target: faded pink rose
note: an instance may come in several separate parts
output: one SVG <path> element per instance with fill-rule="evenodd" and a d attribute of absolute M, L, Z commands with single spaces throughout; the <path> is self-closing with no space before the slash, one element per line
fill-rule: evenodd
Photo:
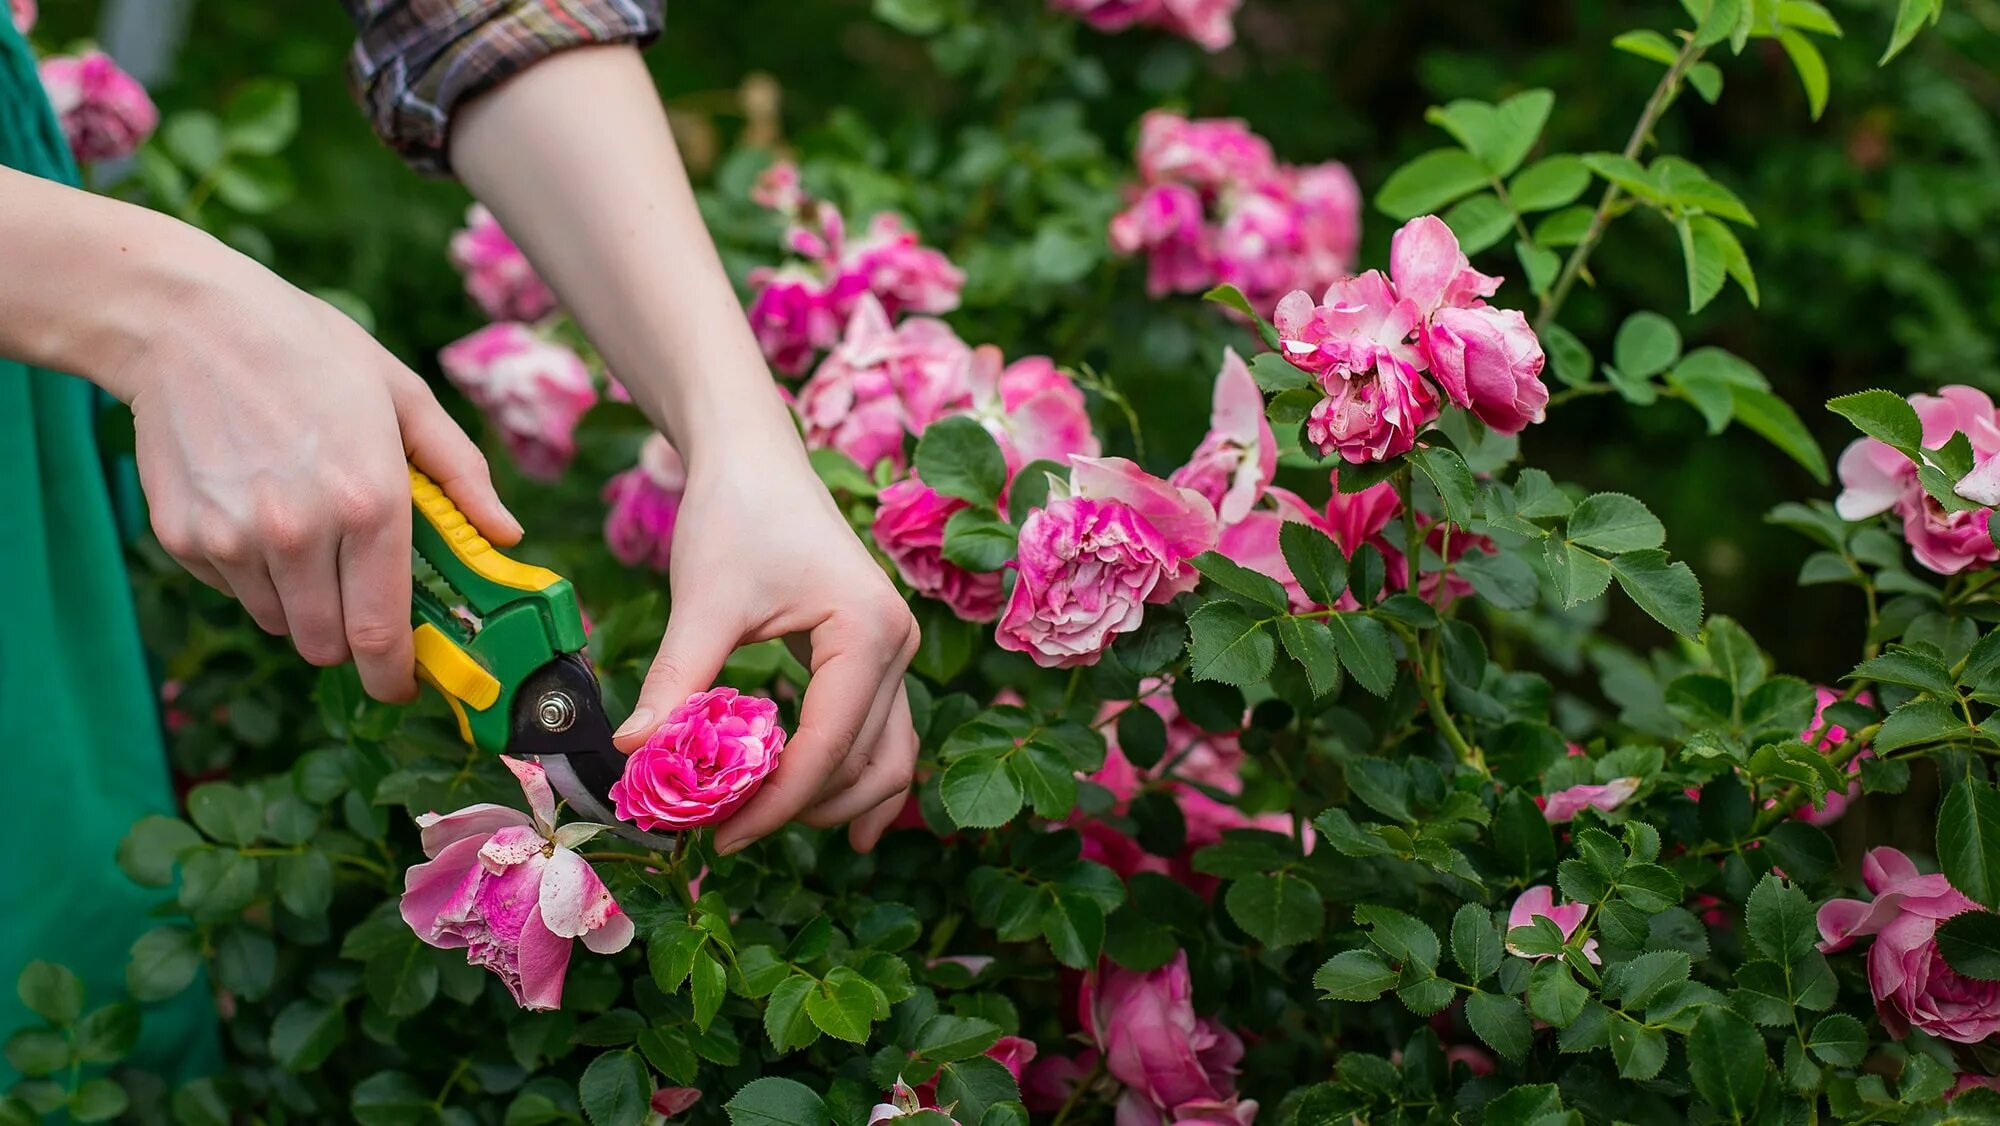
<path fill-rule="evenodd" d="M 700 1101 L 702 1094 L 701 1089 L 690 1087 L 665 1087 L 655 1091 L 649 1100 L 649 1104 L 653 1112 L 667 1118 L 680 1114 L 691 1108 Z"/>
<path fill-rule="evenodd" d="M 1216 523 L 1212 507 L 1197 493 L 1154 478 L 1126 459 L 1074 456 L 1068 495 L 1054 495 L 1045 507 L 1031 511 L 1020 527 L 1016 582 L 995 638 L 1002 648 L 1027 653 L 1043 668 L 1093 664 L 1116 635 L 1138 628 L 1146 603 L 1163 602 L 1192 587 L 1198 578 L 1188 560 L 1215 545 Z"/>
<path fill-rule="evenodd" d="M 627 566 L 645 565 L 663 573 L 669 568 L 673 533 L 686 482 L 686 471 L 681 459 L 664 435 L 650 434 L 642 445 L 638 464 L 610 479 L 602 494 L 609 507 L 604 527 L 604 537 L 612 555 Z"/>
<path fill-rule="evenodd" d="M 636 929 L 590 866 L 575 850 L 606 826 L 582 823 L 558 827 L 554 794 L 540 765 L 502 756 L 528 798 L 530 813 L 486 802 L 445 815 L 426 813 L 417 818 L 427 862 L 408 869 L 400 905 L 402 917 L 422 941 L 437 948 L 465 948 L 469 964 L 486 967 L 500 977 L 519 1006 L 533 1010 L 559 1009 L 572 940 L 579 938 L 593 952 L 609 954 L 625 949 Z"/>
<path fill-rule="evenodd" d="M 1085 976 L 1079 1002 L 1081 1027 L 1102 1052 L 1107 1072 L 1127 1087 L 1118 1111 L 1120 1122 L 1173 1121 L 1164 1116 L 1185 1105 L 1221 1102 L 1234 1097 L 1236 1069 L 1244 1051 L 1240 1038 L 1214 1020 L 1195 1015 L 1186 952 L 1178 951 L 1170 963 L 1142 974 L 1105 962 Z"/>
<path fill-rule="evenodd" d="M 1823 940 L 1818 949 L 1829 954 L 1843 949 L 1861 937 L 1876 936 L 1867 958 L 1868 977 L 1883 1027 L 1900 1040 L 1913 1028 L 1959 1043 L 1981 1043 L 2000 1030 L 2000 983 L 1963 978 L 1941 957 L 1934 938 L 1941 921 L 1982 907 L 1952 887 L 1943 874 L 1921 874 L 1907 856 L 1894 848 L 1878 847 L 1866 854 L 1862 873 L 1874 900 L 1834 899 L 1821 906 L 1816 920 Z"/>
<path fill-rule="evenodd" d="M 48 56 L 39 63 L 40 80 L 76 160 L 82 163 L 119 159 L 131 155 L 158 126 L 158 111 L 143 87 L 102 51 L 91 49 L 74 56 Z M 21 14 L 18 6 L 11 11 L 18 24 Z"/>
<path fill-rule="evenodd" d="M 37 0 L 9 0 L 9 13 L 15 29 L 25 36 L 31 31 L 37 20 Z"/>
<path fill-rule="evenodd" d="M 970 406 L 970 350 L 943 321 L 918 316 L 892 328 L 881 302 L 865 294 L 856 306 L 843 338 L 799 391 L 797 406 L 810 447 L 837 449 L 868 470 L 886 459 L 899 469 L 904 466 L 903 435 L 920 435 L 933 421 Z"/>
<path fill-rule="evenodd" d="M 2000 549 L 1994 546 L 1989 533 L 1990 509 L 1950 512 L 1926 493 L 1917 479 L 1916 468 L 1897 451 L 1870 437 L 1852 443 L 1837 462 L 1843 488 L 1835 508 L 1844 519 L 1861 520 L 1891 510 L 1902 521 L 1904 536 L 1919 563 L 1936 573 L 1948 575 L 2000 560 Z M 1937 395 L 1915 394 L 1908 398 L 1922 424 L 1921 441 L 1926 448 L 1940 448 L 1956 433 L 1966 433 L 1974 455 L 1975 470 L 1967 476 L 1973 493 L 1986 494 L 1994 460 L 2000 453 L 2000 416 L 1987 394 L 1965 385 L 1943 386 Z"/>
<path fill-rule="evenodd" d="M 944 602 L 962 621 L 989 622 L 999 615 L 1002 599 L 1002 574 L 969 571 L 945 560 L 942 550 L 945 525 L 952 515 L 971 506 L 965 501 L 934 492 L 913 475 L 882 489 L 872 530 L 877 543 L 894 564 L 899 574 L 918 594 Z"/>
<path fill-rule="evenodd" d="M 560 476 L 574 454 L 574 427 L 597 399 L 589 370 L 573 350 L 539 335 L 530 325 L 503 321 L 485 327 L 441 349 L 439 360 L 446 375 L 495 425 L 523 473 L 549 480 Z"/>
<path fill-rule="evenodd" d="M 1438 416 L 1438 397 L 1419 374 L 1423 359 L 1408 340 L 1420 321 L 1417 305 L 1397 293 L 1379 271 L 1372 271 L 1332 284 L 1317 306 L 1304 291 L 1294 291 L 1279 302 L 1275 315 L 1283 355 L 1291 363 L 1314 376 L 1325 395 L 1309 414 L 1305 436 L 1324 454 L 1336 454 L 1353 464 L 1386 460 L 1414 449 L 1416 435 Z"/>
<path fill-rule="evenodd" d="M 1615 810 L 1636 793 L 1641 781 L 1635 777 L 1624 777 L 1605 784 L 1578 784 L 1546 795 L 1540 802 L 1546 821 L 1551 824 L 1566 823 L 1587 808 L 1607 812 Z"/>
<path fill-rule="evenodd" d="M 785 731 L 778 725 L 776 702 L 723 687 L 697 693 L 670 712 L 664 724 L 627 758 L 623 777 L 609 790 L 617 816 L 648 831 L 689 829 L 722 821 L 750 798 L 775 766 L 785 746 Z"/>
<path fill-rule="evenodd" d="M 1141 177 L 1149 183 L 1177 181 L 1205 191 L 1215 191 L 1227 184 L 1260 180 L 1277 172 L 1278 166 L 1269 143 L 1238 119 L 1192 119 L 1168 110 L 1149 110 L 1141 119 L 1135 157 Z"/>
<path fill-rule="evenodd" d="M 1547 885 L 1535 885 L 1524 890 L 1509 910 L 1507 932 L 1531 925 L 1534 918 L 1545 917 L 1556 925 L 1565 940 L 1571 938 L 1590 912 L 1590 904 L 1574 903 L 1555 906 L 1553 889 Z M 1583 946 L 1583 954 L 1593 964 L 1602 964 L 1597 952 L 1597 940 L 1591 937 Z M 1509 938 L 1505 949 L 1516 956 L 1538 961 L 1553 956 L 1548 954 L 1530 955 L 1517 948 Z"/>
<path fill-rule="evenodd" d="M 487 317 L 495 321 L 537 321 L 555 308 L 555 296 L 487 208 L 476 203 L 467 211 L 465 227 L 454 234 L 448 247 L 451 263 L 463 274 L 466 291 Z"/>
<path fill-rule="evenodd" d="M 1222 366 L 1214 385 L 1210 430 L 1187 463 L 1168 478 L 1172 485 L 1193 489 L 1211 502 L 1223 527 L 1236 524 L 1248 516 L 1274 478 L 1276 470 L 1276 442 L 1265 412 L 1263 395 L 1242 359 L 1232 350 L 1225 350 Z"/>
<path fill-rule="evenodd" d="M 971 396 L 970 412 L 993 435 L 1006 460 L 1010 477 L 1027 463 L 1042 459 L 1066 465 L 1071 454 L 1095 457 L 1101 452 L 1083 393 L 1068 376 L 1046 356 L 1028 356 L 1006 365 L 998 347 L 983 345 L 973 351 L 968 363 L 967 381 Z"/>

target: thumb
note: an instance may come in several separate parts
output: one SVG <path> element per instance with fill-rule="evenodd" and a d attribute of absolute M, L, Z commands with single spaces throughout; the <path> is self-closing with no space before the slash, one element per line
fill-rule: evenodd
<path fill-rule="evenodd" d="M 698 600 L 678 604 L 672 612 L 659 651 L 650 668 L 633 712 L 614 735 L 614 745 L 627 754 L 634 750 L 664 722 L 669 713 L 693 695 L 711 688 L 723 665 L 736 646 L 742 632 L 732 621 L 712 611 L 705 613 Z"/>
<path fill-rule="evenodd" d="M 523 528 L 501 501 L 493 485 L 485 456 L 436 400 L 428 387 L 413 379 L 418 384 L 398 391 L 396 407 L 405 450 L 410 462 L 432 479 L 488 541 L 504 547 L 519 542 Z"/>

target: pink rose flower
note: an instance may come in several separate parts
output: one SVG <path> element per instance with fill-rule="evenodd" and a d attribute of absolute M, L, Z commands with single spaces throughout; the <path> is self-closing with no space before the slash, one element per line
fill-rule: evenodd
<path fill-rule="evenodd" d="M 758 177 L 750 191 L 750 199 L 759 206 L 787 215 L 800 211 L 810 198 L 803 190 L 800 173 L 796 164 L 788 160 L 779 160 L 767 167 Z"/>
<path fill-rule="evenodd" d="M 524 323 L 500 322 L 481 329 L 443 348 L 438 359 L 446 375 L 494 423 L 523 473 L 546 480 L 559 477 L 574 454 L 574 428 L 597 399 L 590 371 L 571 349 L 541 336 Z"/>
<path fill-rule="evenodd" d="M 762 351 L 775 370 L 788 375 L 803 374 L 819 351 L 831 346 L 839 339 L 841 322 L 822 282 L 803 266 L 789 265 L 778 268 L 759 268 L 751 272 L 750 282 L 756 291 L 746 315 Z"/>
<path fill-rule="evenodd" d="M 1034 1043 L 1019 1036 L 1004 1035 L 985 1051 L 984 1055 L 1006 1067 L 1018 1086 L 1022 1079 L 1024 1068 L 1036 1058 L 1038 1049 Z M 915 1094 L 920 1105 L 932 1106 L 936 1104 L 937 1077 L 915 1087 Z"/>
<path fill-rule="evenodd" d="M 604 527 L 605 542 L 615 558 L 629 567 L 643 565 L 664 573 L 669 568 L 673 531 L 686 483 L 686 472 L 681 458 L 664 436 L 656 433 L 648 436 L 642 445 L 638 464 L 610 479 L 602 494 L 609 507 Z"/>
<path fill-rule="evenodd" d="M 103 52 L 92 49 L 75 56 L 50 56 L 39 62 L 40 80 L 76 160 L 85 163 L 117 159 L 131 155 L 152 133 L 158 124 L 158 112 L 144 88 Z M 22 13 L 18 6 L 10 10 L 18 25 Z"/>
<path fill-rule="evenodd" d="M 36 23 L 38 14 L 36 0 L 9 0 L 9 11 L 12 23 L 18 32 L 25 36 L 30 32 Z"/>
<path fill-rule="evenodd" d="M 1510 908 L 1507 924 L 1507 931 L 1531 925 L 1535 917 L 1544 917 L 1555 923 L 1565 940 L 1571 938 L 1589 913 L 1589 904 L 1573 903 L 1560 906 L 1554 905 L 1554 890 L 1546 884 L 1525 889 Z M 1584 955 L 1593 964 L 1602 964 L 1597 952 L 1597 939 L 1587 939 L 1583 948 Z M 1505 943 L 1507 951 L 1516 956 L 1538 961 L 1553 956 L 1548 954 L 1528 955 L 1509 940 Z"/>
<path fill-rule="evenodd" d="M 1120 1104 L 1117 1126 L 1165 1126 L 1170 1123 L 1174 1126 L 1253 1126 L 1260 1105 L 1255 1101 L 1232 1098 L 1225 1100 L 1205 1100 L 1190 1102 L 1173 1109 L 1169 1118 L 1148 1107 L 1128 1112 L 1124 1103 Z"/>
<path fill-rule="evenodd" d="M 610 955 L 626 948 L 636 929 L 590 866 L 575 850 L 606 826 L 578 823 L 557 828 L 555 797 L 540 765 L 502 756 L 528 798 L 531 813 L 485 802 L 445 815 L 430 812 L 417 817 L 428 862 L 409 868 L 400 905 L 402 917 L 422 941 L 437 948 L 465 948 L 469 964 L 487 967 L 500 977 L 519 1006 L 533 1010 L 559 1009 L 572 940 L 580 938 L 591 951 Z"/>
<path fill-rule="evenodd" d="M 903 435 L 920 435 L 931 422 L 970 406 L 970 350 L 942 320 L 914 317 L 893 328 L 879 300 L 865 294 L 856 306 L 843 339 L 800 390 L 797 406 L 810 447 L 837 449 L 868 470 L 885 459 L 899 469 L 904 466 Z"/>
<path fill-rule="evenodd" d="M 1894 848 L 1878 847 L 1866 854 L 1862 874 L 1874 900 L 1833 899 L 1821 906 L 1816 920 L 1823 940 L 1818 949 L 1829 954 L 1845 948 L 1861 937 L 1876 936 L 1867 958 L 1868 977 L 1883 1027 L 1900 1040 L 1913 1028 L 1959 1043 L 1981 1043 L 2000 1030 L 2000 983 L 1965 978 L 1952 969 L 1936 948 L 1935 933 L 1942 920 L 1982 908 L 1954 888 L 1942 874 L 1921 874 L 1907 856 Z"/>
<path fill-rule="evenodd" d="M 1264 495 L 1274 503 L 1272 507 L 1253 510 L 1240 520 L 1223 528 L 1216 549 L 1234 562 L 1275 579 L 1284 587 L 1293 612 L 1303 613 L 1318 607 L 1305 593 L 1283 554 L 1280 536 L 1286 522 L 1302 523 L 1319 530 L 1339 541 L 1332 526 L 1295 494 L 1275 486 L 1267 486 Z M 1353 599 L 1343 594 L 1341 602 L 1351 604 Z M 1390 485 L 1389 494 L 1394 498 L 1394 488 Z M 1350 557 L 1352 550 L 1341 546 Z"/>
<path fill-rule="evenodd" d="M 1220 1102 L 1234 1097 L 1236 1070 L 1244 1045 L 1236 1035 L 1210 1018 L 1197 1017 L 1192 1006 L 1192 986 L 1184 950 L 1165 966 L 1141 974 L 1106 962 L 1085 976 L 1079 1002 L 1081 1027 L 1102 1052 L 1107 1071 L 1127 1088 L 1118 1110 L 1119 1122 L 1173 1121 L 1164 1115 L 1184 1105 Z"/>
<path fill-rule="evenodd" d="M 1390 276 L 1396 293 L 1413 304 L 1420 318 L 1427 319 L 1442 308 L 1472 308 L 1497 291 L 1502 279 L 1474 271 L 1455 236 L 1441 219 L 1426 215 L 1410 220 L 1392 236 Z"/>
<path fill-rule="evenodd" d="M 1337 161 L 1295 168 L 1291 173 L 1293 202 L 1298 212 L 1299 256 L 1293 281 L 1283 289 L 1319 290 L 1351 272 L 1360 240 L 1361 193 L 1349 168 Z M 1274 302 L 1282 293 L 1271 294 Z"/>
<path fill-rule="evenodd" d="M 1027 1108 L 1038 1113 L 1056 1112 L 1068 1099 L 1075 1086 L 1091 1073 L 1097 1063 L 1098 1053 L 1085 1047 L 1074 1056 L 1041 1055 L 1028 1065 L 1020 1081 L 1022 1100 Z"/>
<path fill-rule="evenodd" d="M 1233 19 L 1243 0 L 1164 0 L 1160 23 L 1163 28 L 1188 39 L 1211 53 L 1227 49 L 1234 41 Z"/>
<path fill-rule="evenodd" d="M 1520 311 L 1483 305 L 1475 308 L 1438 310 L 1421 334 L 1432 374 L 1455 402 L 1468 408 L 1497 433 L 1511 435 L 1543 419 L 1550 392 L 1540 378 L 1546 358 L 1535 334 Z"/>
<path fill-rule="evenodd" d="M 1002 600 L 1002 576 L 1000 572 L 982 573 L 968 571 L 945 560 L 942 553 L 945 524 L 954 513 L 970 507 L 966 501 L 936 493 L 913 475 L 886 487 L 880 494 L 872 530 L 877 543 L 916 593 L 944 602 L 962 621 L 989 622 L 999 615 Z"/>
<path fill-rule="evenodd" d="M 1151 296 L 1200 291 L 1212 284 L 1216 275 L 1210 234 L 1205 226 L 1202 201 L 1196 190 L 1181 183 L 1160 183 L 1142 189 L 1129 207 L 1112 217 L 1107 234 L 1113 249 L 1122 254 L 1148 253 L 1147 291 Z"/>
<path fill-rule="evenodd" d="M 1607 784 L 1579 784 L 1548 794 L 1541 802 L 1546 821 L 1551 824 L 1566 823 L 1588 807 L 1604 812 L 1615 810 L 1635 794 L 1642 780 L 1635 777 L 1618 778 Z"/>
<path fill-rule="evenodd" d="M 466 227 L 454 234 L 448 247 L 451 263 L 463 274 L 466 292 L 490 320 L 533 322 L 555 309 L 555 296 L 531 266 L 522 251 L 502 229 L 489 210 L 476 203 L 467 211 Z"/>
<path fill-rule="evenodd" d="M 769 699 L 740 695 L 736 690 L 724 687 L 697 693 L 670 712 L 665 723 L 627 758 L 623 777 L 609 790 L 617 816 L 648 831 L 690 829 L 721 821 L 751 797 L 775 767 L 785 745 L 785 733 L 777 721 L 777 705 Z"/>
<path fill-rule="evenodd" d="M 1279 167 L 1269 144 L 1239 119 L 1191 119 L 1170 111 L 1155 109 L 1142 116 L 1135 156 L 1141 177 L 1149 183 L 1177 181 L 1205 191 L 1214 191 L 1230 183 L 1260 180 L 1275 173 Z"/>
<path fill-rule="evenodd" d="M 892 318 L 907 312 L 941 314 L 957 309 L 966 277 L 942 252 L 921 245 L 917 234 L 904 228 L 901 217 L 885 211 L 873 217 L 865 237 L 848 245 L 837 272 L 859 278 L 861 287 L 878 297 Z"/>
<path fill-rule="evenodd" d="M 1814 718 L 1800 735 L 1801 741 L 1823 752 L 1830 752 L 1846 742 L 1849 733 L 1842 726 L 1826 724 L 1824 716 L 1826 708 L 1841 698 L 1838 693 L 1824 686 L 1816 686 L 1816 709 Z M 1844 791 L 1829 791 L 1818 809 L 1809 803 L 1799 806 L 1794 816 L 1811 824 L 1824 826 L 1839 820 L 1850 802 L 1858 798 L 1862 790 L 1860 781 L 1851 781 Z M 1847 763 L 1847 774 L 1858 777 L 1861 759 L 1872 756 L 1872 751 L 1863 750 Z M 1864 704 L 1870 703 L 1870 696 L 1864 692 L 1857 700 Z"/>
<path fill-rule="evenodd" d="M 1336 453 L 1352 464 L 1386 460 L 1414 449 L 1416 435 L 1438 416 L 1439 404 L 1435 393 L 1419 374 L 1422 358 L 1407 340 L 1419 323 L 1419 308 L 1409 299 L 1401 298 L 1377 270 L 1331 285 L 1317 307 L 1304 291 L 1290 292 L 1278 305 L 1275 316 L 1284 358 L 1315 377 L 1325 395 L 1308 416 L 1306 436 L 1324 454 Z"/>
<path fill-rule="evenodd" d="M 701 1089 L 689 1087 L 665 1087 L 655 1091 L 649 1100 L 652 1111 L 669 1119 L 691 1108 L 700 1101 L 702 1094 Z"/>
<path fill-rule="evenodd" d="M 1126 459 L 1074 456 L 1069 495 L 1053 497 L 1045 507 L 1030 512 L 1020 528 L 1016 583 L 995 637 L 1002 648 L 1029 654 L 1043 668 L 1093 664 L 1116 635 L 1138 628 L 1145 604 L 1163 602 L 1192 587 L 1198 578 L 1188 560 L 1215 545 L 1216 525 L 1212 506 L 1197 493 L 1154 478 Z"/>
<path fill-rule="evenodd" d="M 1066 464 L 1073 453 L 1095 458 L 1101 452 L 1083 393 L 1068 376 L 1046 356 L 1028 356 L 1006 365 L 998 348 L 984 344 L 972 352 L 967 379 L 971 394 L 970 413 L 986 427 L 1002 450 L 1010 477 L 1028 462 L 1041 459 Z"/>
<path fill-rule="evenodd" d="M 1211 502 L 1225 528 L 1243 520 L 1264 494 L 1276 473 L 1276 442 L 1265 413 L 1263 395 L 1240 356 L 1228 348 L 1214 387 L 1210 430 L 1189 461 L 1170 476 L 1169 483 L 1198 492 Z"/>
<path fill-rule="evenodd" d="M 1843 488 L 1835 508 L 1845 520 L 1862 520 L 1889 510 L 1902 520 L 1904 535 L 1919 563 L 1936 573 L 1948 575 L 2000 560 L 2000 551 L 1989 538 L 1990 509 L 1948 512 L 1921 488 L 1913 465 L 1893 449 L 1873 439 L 1863 438 L 1850 445 L 1838 461 Z M 1937 395 L 1917 394 L 1909 397 L 1922 425 L 1921 441 L 1926 448 L 1939 448 L 1956 433 L 1966 434 L 1974 454 L 1975 470 L 1967 476 L 1973 491 L 1985 495 L 1985 478 L 2000 471 L 1989 467 L 2000 450 L 2000 416 L 1987 394 L 1965 385 L 1942 387 Z"/>

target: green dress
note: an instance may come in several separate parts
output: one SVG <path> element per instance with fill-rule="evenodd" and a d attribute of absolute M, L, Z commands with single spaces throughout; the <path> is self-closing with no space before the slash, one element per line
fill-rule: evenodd
<path fill-rule="evenodd" d="M 88 1008 L 124 999 L 123 972 L 132 941 L 158 922 L 148 914 L 167 893 L 132 884 L 117 867 L 114 852 L 131 823 L 148 814 L 174 812 L 154 687 L 142 653 L 107 470 L 94 438 L 101 393 L 82 380 L 0 360 L 0 588 L 8 600 L 0 625 L 0 815 L 7 823 L 5 875 L 0 877 L 0 1042 L 21 1026 L 41 1023 L 19 1001 L 14 983 L 25 964 L 39 958 L 66 964 L 84 978 Z M 32 54 L 9 21 L 0 17 L 0 165 L 74 185 L 76 169 L 40 87 Z M 146 1007 L 135 1064 L 165 1075 L 185 1077 L 211 1069 L 218 1057 L 215 1010 L 204 983 L 199 983 L 175 1000 Z M 0 1094 L 19 1079 L 0 1056 Z"/>

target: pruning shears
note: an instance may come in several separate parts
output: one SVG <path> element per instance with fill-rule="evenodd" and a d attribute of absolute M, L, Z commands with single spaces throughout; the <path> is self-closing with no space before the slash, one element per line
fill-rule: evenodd
<path fill-rule="evenodd" d="M 417 676 L 444 696 L 467 743 L 486 751 L 533 759 L 543 767 L 551 784 L 583 818 L 602 823 L 631 840 L 656 848 L 672 847 L 674 837 L 642 831 L 615 816 L 608 789 L 622 776 L 625 758 L 614 746 L 598 680 L 585 652 L 586 639 L 579 605 L 570 581 L 550 570 L 515 560 L 498 551 L 428 476 L 412 466 L 409 470 L 413 508 L 412 613 Z"/>

